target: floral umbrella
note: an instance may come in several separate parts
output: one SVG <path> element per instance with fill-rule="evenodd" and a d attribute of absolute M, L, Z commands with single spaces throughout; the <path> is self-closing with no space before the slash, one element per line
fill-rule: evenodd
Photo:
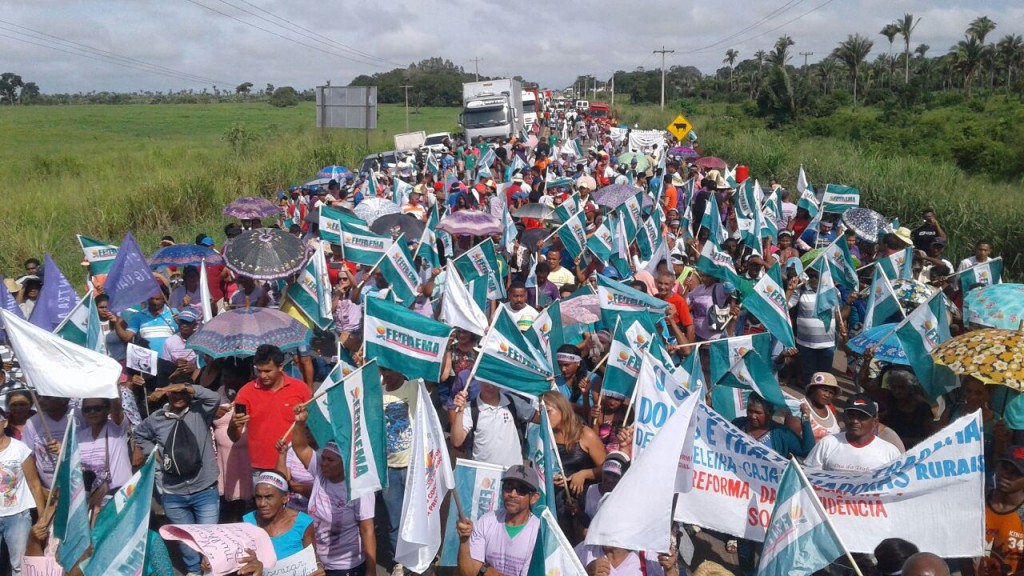
<path fill-rule="evenodd" d="M 226 243 L 223 256 L 226 266 L 237 274 L 260 280 L 270 280 L 287 277 L 299 271 L 306 264 L 310 251 L 309 246 L 296 237 L 281 230 L 265 228 L 247 231 Z"/>
<path fill-rule="evenodd" d="M 936 363 L 946 366 L 956 374 L 971 376 L 987 384 L 1003 385 L 1018 391 L 1024 391 L 1024 333 L 1015 330 L 995 329 L 984 329 L 965 333 L 938 346 L 931 352 L 931 356 Z"/>
<path fill-rule="evenodd" d="M 848 228 L 853 230 L 858 238 L 867 242 L 874 243 L 878 242 L 882 234 L 887 230 L 891 230 L 891 225 L 888 219 L 873 210 L 858 207 L 847 210 L 842 216 L 842 221 Z"/>
<path fill-rule="evenodd" d="M 909 303 L 913 306 L 907 309 L 909 314 L 910 309 L 926 302 L 937 288 L 932 287 L 920 281 L 903 279 L 897 279 L 892 282 L 893 289 L 896 296 L 901 302 Z"/>
<path fill-rule="evenodd" d="M 272 344 L 284 350 L 292 350 L 308 344 L 311 334 L 305 326 L 287 314 L 276 309 L 248 307 L 235 309 L 219 314 L 200 328 L 186 343 L 186 347 L 215 358 L 252 356 L 260 344 Z"/>
<path fill-rule="evenodd" d="M 487 236 L 503 233 L 502 223 L 497 218 L 486 212 L 475 210 L 462 210 L 445 216 L 437 225 L 437 229 L 454 235 Z"/>
<path fill-rule="evenodd" d="M 971 290 L 965 295 L 963 304 L 965 321 L 971 324 L 1013 330 L 1019 330 L 1024 319 L 1024 284 L 997 284 Z"/>
<path fill-rule="evenodd" d="M 257 197 L 242 197 L 233 201 L 222 210 L 223 215 L 240 219 L 245 220 L 261 219 L 276 215 L 280 212 L 280 208 L 268 199 Z"/>

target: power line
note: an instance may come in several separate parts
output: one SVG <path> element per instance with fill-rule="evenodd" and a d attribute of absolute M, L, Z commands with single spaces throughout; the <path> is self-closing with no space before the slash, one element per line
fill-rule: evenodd
<path fill-rule="evenodd" d="M 661 50 L 654 50 L 653 53 L 657 54 L 661 54 L 661 98 L 660 107 L 663 111 L 665 100 L 665 55 L 668 53 L 675 53 L 675 50 L 666 50 L 663 45 Z M 595 83 L 596 85 L 596 78 Z"/>
<path fill-rule="evenodd" d="M 776 31 L 792 23 L 797 21 L 810 14 L 834 2 L 836 0 L 827 0 L 798 16 L 780 25 L 756 35 L 747 38 L 746 40 L 750 40 L 758 38 Z"/>
<path fill-rule="evenodd" d="M 752 30 L 761 24 L 777 16 L 782 14 L 803 2 L 805 0 L 788 0 L 787 2 L 760 19 L 740 30 L 714 43 L 698 48 L 681 52 L 680 55 L 691 54 L 701 52 L 720 46 Z"/>
<path fill-rule="evenodd" d="M 480 57 L 474 57 L 476 58 L 469 60 L 473 62 L 474 62 L 475 70 L 475 81 L 479 82 L 479 63 L 482 59 L 478 58 Z"/>

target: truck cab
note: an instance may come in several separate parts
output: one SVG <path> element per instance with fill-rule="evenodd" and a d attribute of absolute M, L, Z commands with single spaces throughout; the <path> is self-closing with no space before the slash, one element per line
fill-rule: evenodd
<path fill-rule="evenodd" d="M 531 129 L 534 123 L 536 123 L 540 117 L 540 108 L 536 92 L 531 90 L 522 90 L 523 120 L 527 129 Z"/>
<path fill-rule="evenodd" d="M 584 113 L 588 111 L 590 106 L 589 101 L 585 100 L 575 100 L 575 109 L 579 112 Z"/>

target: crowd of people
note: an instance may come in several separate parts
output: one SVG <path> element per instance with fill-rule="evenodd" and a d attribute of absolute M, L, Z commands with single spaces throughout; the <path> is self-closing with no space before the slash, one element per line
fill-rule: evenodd
<path fill-rule="evenodd" d="M 554 378 L 550 390 L 535 398 L 472 379 L 481 336 L 457 326 L 447 346 L 440 381 L 427 383 L 430 397 L 420 397 L 418 382 L 393 369 L 380 368 L 386 431 L 387 485 L 377 495 L 347 499 L 342 451 L 333 440 L 319 447 L 307 426 L 308 404 L 336 362 L 362 363 L 365 300 L 388 297 L 391 288 L 379 268 L 344 259 L 344 246 L 323 241 L 316 214 L 323 206 L 351 212 L 373 196 L 387 198 L 424 226 L 437 226 L 434 217 L 476 210 L 511 220 L 515 233 L 437 238 L 440 267 L 417 256 L 421 283 L 407 308 L 436 320 L 450 260 L 488 240 L 494 245 L 502 291 L 487 299 L 486 318 L 503 307 L 524 333 L 555 303 L 593 292 L 600 275 L 669 304 L 654 332 L 673 364 L 709 351 L 698 344 L 771 330 L 744 305 L 763 276 L 779 272 L 796 346 L 784 346 L 774 333 L 771 363 L 779 382 L 800 407 L 787 409 L 749 391 L 733 423 L 755 441 L 816 470 L 865 471 L 890 463 L 957 416 L 981 410 L 984 417 L 989 557 L 962 561 L 963 573 L 1006 574 L 1024 570 L 1024 449 L 990 403 L 991 387 L 970 376 L 942 395 L 928 395 L 910 366 L 877 360 L 874 348 L 855 355 L 845 345 L 864 328 L 874 264 L 910 249 L 912 281 L 945 295 L 953 334 L 973 330 L 960 311 L 963 295 L 954 274 L 991 260 L 992 246 L 983 240 L 954 269 L 939 215 L 929 209 L 915 230 L 895 223 L 869 242 L 819 205 L 821 198 L 804 182 L 771 179 L 759 197 L 757 243 L 744 236 L 743 182 L 733 170 L 700 163 L 700 144 L 665 138 L 654 144 L 637 144 L 631 130 L 580 115 L 538 124 L 535 131 L 494 142 L 446 141 L 443 154 L 420 153 L 410 167 L 378 165 L 371 172 L 278 193 L 279 217 L 231 223 L 223 229 L 226 241 L 259 226 L 282 228 L 324 253 L 331 290 L 332 327 L 315 331 L 308 346 L 285 350 L 264 344 L 250 358 L 205 358 L 188 346 L 203 319 L 198 267 L 157 271 L 162 292 L 128 313 L 112 313 L 100 288 L 95 298 L 108 354 L 124 364 L 127 343 L 144 343 L 174 367 L 162 380 L 124 368 L 118 399 L 36 396 L 8 349 L 3 347 L 4 399 L 0 437 L 0 531 L 14 575 L 22 574 L 22 556 L 52 554 L 47 503 L 68 418 L 74 419 L 90 510 L 95 515 L 156 449 L 161 454 L 152 525 L 246 522 L 267 531 L 279 560 L 313 545 L 321 575 L 371 576 L 380 566 L 399 576 L 406 570 L 395 560 L 418 401 L 438 407 L 452 454 L 503 467 L 500 508 L 478 519 L 458 518 L 458 574 L 527 574 L 541 522 L 533 511 L 544 483 L 527 455 L 525 430 L 545 413 L 560 460 L 555 518 L 589 575 L 727 574 L 723 565 L 687 565 L 675 551 L 680 538 L 714 538 L 738 558 L 733 573 L 754 574 L 759 544 L 680 525 L 672 527 L 673 553 L 661 555 L 583 543 L 590 520 L 630 466 L 635 431 L 630 399 L 603 393 L 604 363 L 615 328 L 600 320 L 571 318 L 562 307 L 563 344 L 552 351 Z M 289 280 L 263 282 L 236 275 L 224 266 L 208 266 L 213 310 L 279 306 Z M 873 557 L 857 558 L 863 574 L 941 574 L 948 564 L 904 540 L 883 540 Z M 854 286 L 839 285 L 837 304 L 823 317 L 818 300 L 823 272 L 811 259 L 839 238 L 861 274 Z M 607 187 L 633 188 L 656 233 L 653 252 L 623 234 L 617 207 L 598 198 Z M 555 231 L 563 205 L 584 216 L 587 238 L 608 229 L 616 239 L 612 257 L 589 250 L 576 254 Z M 22 277 L 5 285 L 29 318 L 46 281 L 39 260 L 28 259 Z M 175 555 L 184 574 L 198 574 L 208 567 L 202 555 L 182 544 Z M 717 274 L 698 262 L 712 250 L 725 255 L 735 274 Z M 239 562 L 241 574 L 262 574 L 261 562 L 249 552 Z M 195 243 L 216 249 L 215 240 L 204 233 Z M 516 214 L 530 205 L 542 206 L 527 217 Z M 417 238 L 407 238 L 411 254 L 419 254 Z"/>

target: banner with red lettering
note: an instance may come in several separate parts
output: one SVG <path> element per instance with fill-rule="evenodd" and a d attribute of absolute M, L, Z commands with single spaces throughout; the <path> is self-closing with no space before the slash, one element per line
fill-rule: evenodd
<path fill-rule="evenodd" d="M 976 557 L 984 554 L 984 471 L 982 422 L 980 412 L 956 420 L 890 464 L 869 472 L 839 472 L 804 469 L 842 540 L 852 552 L 870 553 L 884 538 L 899 537 L 915 543 L 921 550 L 941 550 L 943 557 Z M 757 542 L 763 541 L 786 460 L 702 404 L 697 408 L 697 432 L 692 457 L 693 489 L 679 495 L 675 519 Z M 956 530 L 935 529 L 955 518 Z"/>

